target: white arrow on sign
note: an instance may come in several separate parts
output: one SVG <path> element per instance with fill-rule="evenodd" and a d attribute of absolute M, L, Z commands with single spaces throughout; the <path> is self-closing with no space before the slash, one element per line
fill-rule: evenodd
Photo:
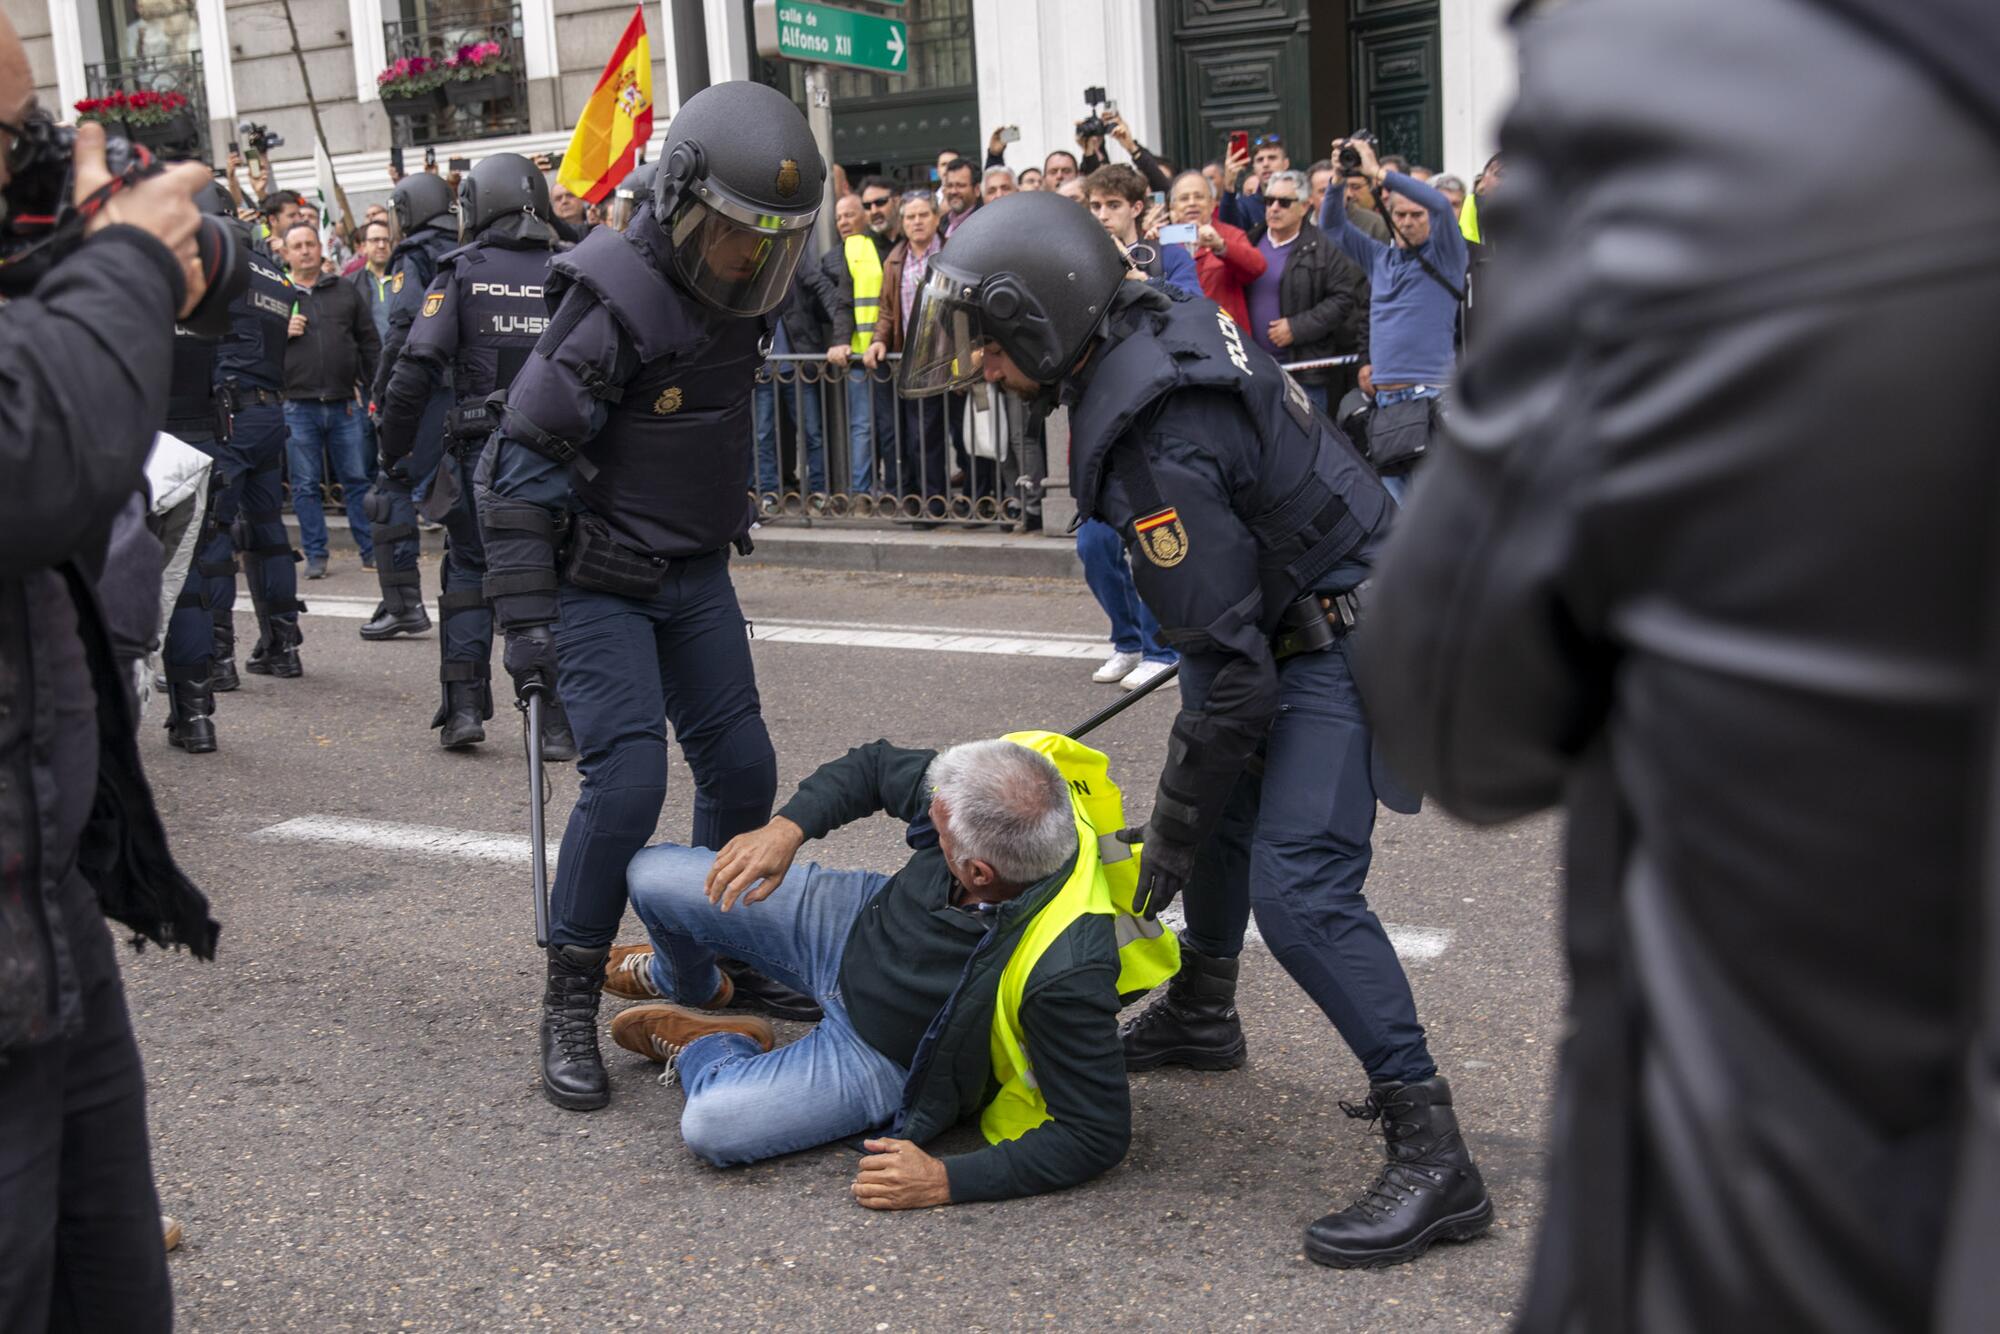
<path fill-rule="evenodd" d="M 892 65 L 900 63 L 906 50 L 900 29 L 893 28 L 885 44 L 892 57 Z"/>

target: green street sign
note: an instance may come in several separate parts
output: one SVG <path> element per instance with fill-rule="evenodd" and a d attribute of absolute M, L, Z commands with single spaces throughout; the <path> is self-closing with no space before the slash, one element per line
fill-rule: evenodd
<path fill-rule="evenodd" d="M 755 7 L 760 53 L 768 56 L 896 74 L 908 72 L 908 31 L 906 22 L 800 0 L 759 0 Z"/>

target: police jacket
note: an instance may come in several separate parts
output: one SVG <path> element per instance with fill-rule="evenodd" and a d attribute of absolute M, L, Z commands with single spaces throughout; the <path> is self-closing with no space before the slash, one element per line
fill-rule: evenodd
<path fill-rule="evenodd" d="M 380 355 L 381 342 L 360 291 L 337 275 L 323 275 L 311 288 L 293 287 L 296 307 L 307 318 L 304 333 L 287 341 L 284 392 L 288 400 L 353 402 L 358 391 L 367 392 Z"/>
<path fill-rule="evenodd" d="M 472 244 L 446 253 L 426 293 L 380 404 L 382 415 L 378 441 L 384 461 L 395 461 L 411 451 L 413 436 L 441 372 L 449 368 L 460 407 L 453 432 L 460 439 L 483 439 L 492 425 L 483 407 L 487 396 L 508 388 L 548 324 L 545 282 L 554 253 L 549 234 L 515 238 L 490 231 Z"/>
<path fill-rule="evenodd" d="M 1480 209 L 1505 220 L 1458 406 L 1391 544 L 1358 658 L 1380 737 L 1401 771 L 1462 817 L 1493 822 L 1565 802 L 1568 947 L 1573 992 L 1555 1115 L 1554 1177 L 1522 1330 L 1990 1330 L 2000 1290 L 2000 1050 L 1993 1046 L 2000 940 L 1981 908 L 1981 869 L 1991 882 L 2000 460 L 1990 442 L 2000 400 L 1990 368 L 2000 294 L 1992 243 L 2000 216 L 2000 114 L 1982 124 L 1941 74 L 1880 35 L 1908 21 L 1971 62 L 2000 54 L 2000 10 L 1933 0 L 1881 4 L 1879 24 L 1848 21 L 1857 4 L 1759 6 L 1689 1 L 1561 7 L 1520 26 L 1523 68 L 1538 71 L 1507 125 L 1508 180 Z M 1817 208 L 1851 179 L 1851 146 L 1888 122 L 1925 144 L 1926 169 L 1951 182 L 1917 247 L 1893 214 Z M 1784 159 L 1746 194 L 1740 163 Z M 1711 78 L 1721 32 L 1732 78 Z"/>
<path fill-rule="evenodd" d="M 554 620 L 553 575 L 545 592 L 530 588 L 518 600 L 510 589 L 536 583 L 553 568 L 554 538 L 522 506 L 551 517 L 582 511 L 596 517 L 620 546 L 644 559 L 665 560 L 718 551 L 746 535 L 751 518 L 747 487 L 751 464 L 751 393 L 769 321 L 722 316 L 682 293 L 666 276 L 669 242 L 644 204 L 624 232 L 601 227 L 553 263 L 545 291 L 553 319 L 509 388 L 500 427 L 475 473 L 489 564 L 488 591 L 505 626 Z"/>
<path fill-rule="evenodd" d="M 214 395 L 215 370 L 218 340 L 202 337 L 176 325 L 172 356 L 172 369 L 164 430 L 185 441 L 206 443 L 214 440 L 218 430 L 218 415 Z"/>
<path fill-rule="evenodd" d="M 1189 698 L 1178 719 L 1153 818 L 1159 828 L 1184 846 L 1198 843 L 1220 815 L 1221 799 L 1266 732 L 1277 705 L 1277 673 L 1271 639 L 1284 608 L 1301 592 L 1342 592 L 1362 583 L 1393 506 L 1373 471 L 1288 376 L 1213 301 L 1149 284 L 1128 282 L 1115 298 L 1105 338 L 1061 392 L 1071 411 L 1071 485 L 1080 514 L 1116 527 L 1131 553 L 1135 585 L 1170 641 L 1189 658 L 1205 658 L 1214 675 L 1204 699 Z"/>
<path fill-rule="evenodd" d="M 410 329 L 419 312 L 443 256 L 459 246 L 455 236 L 439 228 L 423 226 L 404 238 L 392 254 L 389 266 L 390 305 L 379 363 L 371 382 L 370 401 L 378 405 L 386 400 L 388 382 Z"/>
<path fill-rule="evenodd" d="M 283 394 L 289 323 L 296 295 L 285 268 L 275 263 L 261 247 L 244 247 L 250 278 L 245 291 L 230 305 L 230 330 L 217 346 L 215 372 L 218 384 L 236 381 L 240 386 Z"/>
<path fill-rule="evenodd" d="M 0 845 L 9 863 L 9 892 L 0 898 L 0 1052 L 74 1033 L 84 1017 L 75 964 L 99 910 L 160 944 L 187 943 L 206 958 L 217 933 L 203 898 L 174 865 L 137 750 L 135 707 L 117 668 L 95 588 L 114 525 L 142 484 L 142 462 L 165 410 L 173 348 L 172 322 L 184 291 L 180 268 L 165 247 L 134 227 L 110 226 L 85 241 L 29 294 L 0 308 L 0 471 L 7 483 L 0 491 Z"/>

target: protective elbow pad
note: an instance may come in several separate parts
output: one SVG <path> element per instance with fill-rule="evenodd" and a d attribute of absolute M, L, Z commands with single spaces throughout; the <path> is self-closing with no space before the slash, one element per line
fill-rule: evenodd
<path fill-rule="evenodd" d="M 1199 844 L 1220 818 L 1222 807 L 1237 780 L 1255 754 L 1262 732 L 1246 728 L 1234 719 L 1185 710 L 1176 719 L 1170 734 L 1168 758 L 1159 782 L 1149 827 L 1169 840 L 1190 847 Z"/>
<path fill-rule="evenodd" d="M 541 506 L 488 494 L 481 497 L 479 510 L 488 567 L 481 589 L 503 628 L 548 624 L 557 620 L 557 548 L 560 536 L 556 517 Z"/>

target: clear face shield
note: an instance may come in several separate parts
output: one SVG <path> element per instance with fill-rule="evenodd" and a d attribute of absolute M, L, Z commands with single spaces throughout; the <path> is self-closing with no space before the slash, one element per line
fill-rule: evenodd
<path fill-rule="evenodd" d="M 814 215 L 792 216 L 758 214 L 728 205 L 728 211 L 692 194 L 676 206 L 669 230 L 674 271 L 685 289 L 709 306 L 732 315 L 755 316 L 767 313 L 785 300 L 793 274 L 810 237 Z"/>
<path fill-rule="evenodd" d="M 985 345 L 989 339 L 975 295 L 964 284 L 935 269 L 926 278 L 917 298 L 897 380 L 897 391 L 903 398 L 923 398 L 966 389 L 984 380 Z"/>

